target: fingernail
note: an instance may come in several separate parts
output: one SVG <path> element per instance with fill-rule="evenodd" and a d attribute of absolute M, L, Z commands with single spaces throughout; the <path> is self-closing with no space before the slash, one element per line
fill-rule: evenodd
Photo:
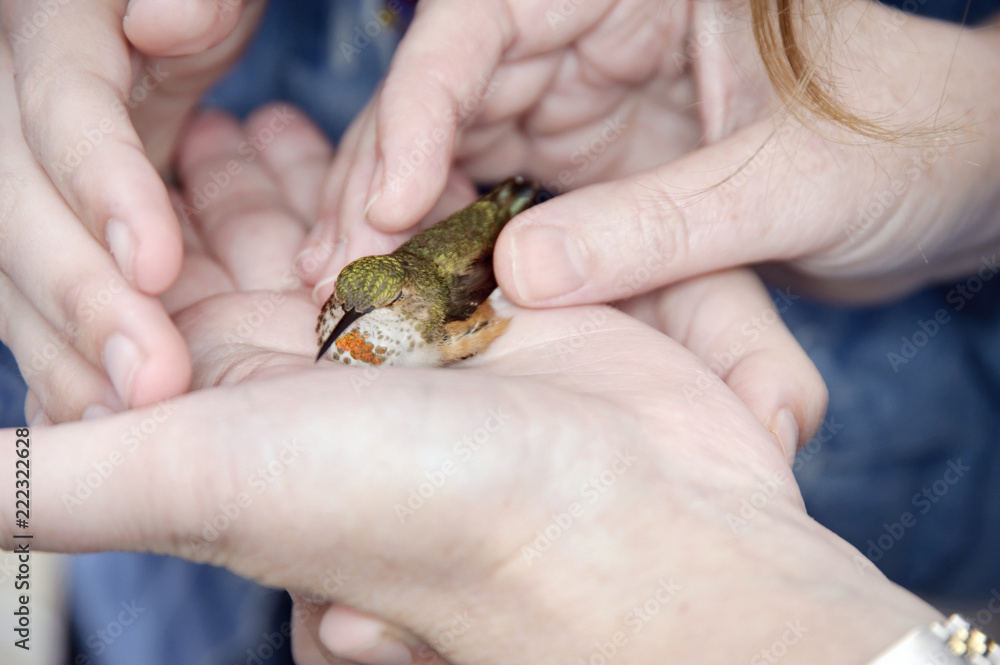
<path fill-rule="evenodd" d="M 404 643 L 397 639 L 384 634 L 384 625 L 378 621 L 357 617 L 345 624 L 337 623 L 321 625 L 320 636 L 323 646 L 337 656 L 369 665 L 409 665 L 413 660 L 412 652 Z"/>
<path fill-rule="evenodd" d="M 116 219 L 110 219 L 106 226 L 106 239 L 111 252 L 119 266 L 124 277 L 130 282 L 134 282 L 134 257 L 135 243 L 131 232 L 125 223 Z"/>
<path fill-rule="evenodd" d="M 127 337 L 120 333 L 114 333 L 109 337 L 104 346 L 102 357 L 102 362 L 118 394 L 127 406 L 130 402 L 130 394 L 134 377 L 144 358 L 136 345 Z"/>
<path fill-rule="evenodd" d="M 353 660 L 371 665 L 411 665 L 413 658 L 410 648 L 395 638 L 383 637 L 376 645 L 364 650 L 341 654 Z"/>
<path fill-rule="evenodd" d="M 337 279 L 338 275 L 332 275 L 316 283 L 311 295 L 315 304 L 324 304 L 334 290 L 330 287 Z"/>
<path fill-rule="evenodd" d="M 115 415 L 114 411 L 108 407 L 102 404 L 94 404 L 87 407 L 84 411 L 81 417 L 82 420 L 90 420 L 103 418 L 108 416 Z"/>
<path fill-rule="evenodd" d="M 322 267 L 327 264 L 332 254 L 332 246 L 329 242 L 318 240 L 315 244 L 311 244 L 297 255 L 293 261 L 293 265 L 297 274 L 304 279 L 309 277 Z"/>
<path fill-rule="evenodd" d="M 31 418 L 28 424 L 32 427 L 38 426 L 42 426 L 46 424 L 47 417 L 43 409 L 39 408 L 34 414 Z"/>
<path fill-rule="evenodd" d="M 797 449 L 799 434 L 799 427 L 794 415 L 790 409 L 785 407 L 778 412 L 773 421 L 772 431 L 787 458 L 792 459 Z"/>
<path fill-rule="evenodd" d="M 579 243 L 559 228 L 548 226 L 530 226 L 515 232 L 512 243 L 512 264 L 515 286 L 521 299 L 526 302 L 540 302 L 575 291 L 584 284 L 587 268 Z"/>
<path fill-rule="evenodd" d="M 346 239 L 340 238 L 333 247 L 329 258 L 326 263 L 326 266 L 320 274 L 332 269 L 334 273 L 316 283 L 312 291 L 312 299 L 317 304 L 323 304 L 333 291 L 332 284 L 338 279 L 340 271 L 344 268 L 347 252 L 347 243 Z"/>

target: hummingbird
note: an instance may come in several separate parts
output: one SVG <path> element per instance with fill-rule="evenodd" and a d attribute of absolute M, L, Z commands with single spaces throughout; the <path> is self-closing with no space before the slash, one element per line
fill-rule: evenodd
<path fill-rule="evenodd" d="M 320 348 L 317 363 L 329 350 L 331 359 L 350 365 L 440 366 L 468 358 L 486 349 L 505 330 L 509 320 L 499 317 L 487 298 L 497 286 L 492 267 L 493 248 L 500 231 L 511 218 L 537 203 L 541 189 L 535 181 L 517 175 L 505 181 L 475 203 L 415 235 L 390 254 L 362 257 L 345 266 L 338 276 L 334 291 L 321 309 L 316 328 Z"/>

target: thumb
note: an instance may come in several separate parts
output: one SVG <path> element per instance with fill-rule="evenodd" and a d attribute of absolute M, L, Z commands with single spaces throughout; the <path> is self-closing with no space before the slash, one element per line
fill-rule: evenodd
<path fill-rule="evenodd" d="M 131 0 L 123 24 L 124 32 L 132 46 L 149 58 L 144 72 L 139 71 L 138 84 L 142 98 L 126 100 L 135 129 L 142 140 L 146 155 L 158 170 L 165 172 L 173 156 L 181 129 L 189 114 L 203 94 L 227 70 L 233 65 L 253 35 L 266 4 L 257 0 L 216 0 L 212 2 L 189 0 L 179 3 L 172 0 Z"/>
<path fill-rule="evenodd" d="M 801 149 L 812 134 L 789 126 L 775 131 L 761 123 L 728 139 L 658 167 L 626 178 L 581 188 L 525 211 L 506 226 L 495 247 L 495 270 L 500 287 L 510 299 L 521 306 L 555 306 L 616 301 L 638 295 L 685 278 L 717 270 L 774 259 L 785 260 L 816 253 L 845 238 L 841 215 L 855 209 L 850 200 L 863 196 L 857 187 L 862 169 L 854 168 L 851 176 L 844 177 L 844 162 Z M 826 153 L 837 149 L 824 146 Z"/>

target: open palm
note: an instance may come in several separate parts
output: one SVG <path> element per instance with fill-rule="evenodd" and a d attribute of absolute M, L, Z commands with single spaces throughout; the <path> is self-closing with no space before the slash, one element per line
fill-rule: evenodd
<path fill-rule="evenodd" d="M 854 550 L 807 517 L 781 446 L 725 382 L 703 383 L 704 361 L 654 328 L 607 306 L 515 311 L 509 329 L 485 354 L 457 369 L 355 368 L 313 362 L 316 304 L 290 274 L 296 244 L 307 231 L 309 192 L 316 193 L 329 150 L 307 123 L 297 123 L 262 161 L 247 164 L 203 206 L 188 206 L 187 253 L 181 281 L 163 298 L 190 347 L 197 391 L 154 409 L 33 431 L 32 463 L 45 470 L 45 491 L 35 495 L 35 544 L 60 550 L 137 549 L 212 562 L 317 603 L 337 602 L 386 620 L 411 640 L 429 645 L 451 662 L 570 662 L 612 648 L 627 662 L 731 662 L 751 659 L 764 636 L 795 619 L 809 628 L 801 653 L 837 653 L 845 629 L 866 627 L 849 649 L 866 658 L 909 626 L 937 615 L 890 584 Z M 696 280 L 649 304 L 683 321 L 693 330 L 717 324 L 698 352 L 707 356 L 732 346 L 726 331 L 759 312 L 766 295 L 746 273 L 715 276 L 745 289 L 736 302 L 703 297 Z M 179 165 L 191 203 L 239 143 L 241 128 L 223 115 L 204 114 L 191 130 Z M 321 611 L 297 612 L 296 651 L 300 663 L 323 662 Z M 62 502 L 94 460 L 125 459 L 69 516 Z M 739 392 L 757 362 L 775 368 L 774 349 L 764 345 L 732 368 L 726 380 Z M 720 616 L 741 617 L 722 638 L 711 628 Z M 781 346 L 775 325 L 765 342 Z"/>

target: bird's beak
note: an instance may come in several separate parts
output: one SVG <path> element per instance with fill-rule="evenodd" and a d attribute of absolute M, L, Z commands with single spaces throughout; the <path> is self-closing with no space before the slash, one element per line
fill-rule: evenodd
<path fill-rule="evenodd" d="M 363 316 L 373 311 L 374 307 L 371 307 L 363 311 L 359 312 L 355 310 L 345 310 L 343 317 L 337 324 L 332 332 L 323 343 L 316 358 L 317 363 L 335 342 L 348 330 L 353 323 Z"/>

